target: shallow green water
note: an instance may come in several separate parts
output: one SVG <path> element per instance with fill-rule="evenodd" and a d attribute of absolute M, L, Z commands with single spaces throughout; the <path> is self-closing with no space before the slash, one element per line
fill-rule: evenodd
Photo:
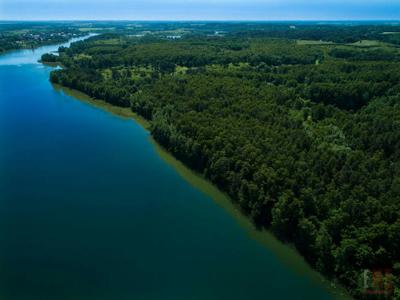
<path fill-rule="evenodd" d="M 196 189 L 196 185 L 180 176 L 181 172 L 165 161 L 149 138 L 149 133 L 132 120 L 122 118 L 75 99 L 52 87 L 48 80 L 51 68 L 35 63 L 42 53 L 55 50 L 59 46 L 47 46 L 34 51 L 29 50 L 17 51 L 0 56 L 0 300 L 91 299 L 171 299 L 175 300 L 206 299 L 333 299 L 332 295 L 310 270 L 296 270 L 296 265 L 302 262 L 300 258 L 291 254 L 287 259 L 279 253 L 283 248 L 271 240 L 262 243 L 232 213 L 232 207 L 213 200 L 210 195 Z"/>

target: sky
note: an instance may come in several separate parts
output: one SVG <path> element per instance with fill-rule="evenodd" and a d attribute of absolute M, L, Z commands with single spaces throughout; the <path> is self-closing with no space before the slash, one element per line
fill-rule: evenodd
<path fill-rule="evenodd" d="M 278 20 L 400 20 L 400 0 L 0 0 L 0 20 L 263 20 L 267 21 Z"/>

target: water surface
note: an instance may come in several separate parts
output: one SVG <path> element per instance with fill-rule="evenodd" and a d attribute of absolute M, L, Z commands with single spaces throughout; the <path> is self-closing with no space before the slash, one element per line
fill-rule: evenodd
<path fill-rule="evenodd" d="M 41 54 L 55 50 L 59 46 L 47 46 L 34 50 L 19 50 L 0 56 L 0 300 L 56 299 L 67 300 L 155 299 L 159 300 L 268 299 L 333 299 L 332 293 L 308 271 L 298 271 L 275 251 L 253 238 L 228 209 L 184 179 L 176 169 L 165 161 L 149 137 L 149 133 L 133 120 L 122 118 L 86 103 L 52 87 L 48 79 L 51 67 L 36 63 Z"/>

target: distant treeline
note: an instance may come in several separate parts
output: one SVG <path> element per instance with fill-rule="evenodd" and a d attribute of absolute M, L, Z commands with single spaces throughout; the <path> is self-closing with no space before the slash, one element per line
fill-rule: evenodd
<path fill-rule="evenodd" d="M 346 286 L 354 296 L 361 298 L 365 295 L 362 284 L 364 269 L 390 269 L 393 277 L 385 279 L 394 284 L 393 293 L 400 297 L 398 277 L 400 273 L 400 72 L 399 49 L 392 45 L 383 44 L 372 47 L 360 47 L 341 44 L 298 43 L 291 39 L 268 38 L 254 31 L 244 32 L 235 36 L 223 37 L 190 36 L 171 41 L 150 37 L 136 38 L 113 34 L 101 35 L 60 50 L 60 57 L 44 56 L 43 59 L 61 62 L 66 68 L 51 72 L 51 81 L 82 91 L 95 98 L 103 99 L 115 105 L 130 107 L 151 122 L 151 133 L 157 141 L 187 165 L 203 174 L 229 195 L 258 226 L 269 228 L 281 239 L 291 242 L 318 271 Z M 307 30 L 319 33 L 306 38 L 351 42 L 350 33 L 363 38 L 376 37 L 376 25 L 322 30 L 317 26 Z M 298 37 L 285 32 L 284 37 Z"/>
<path fill-rule="evenodd" d="M 85 34 L 77 29 L 79 28 L 72 28 L 69 24 L 38 23 L 32 22 L 28 23 L 22 22 L 4 22 L 0 24 L 0 53 L 10 50 L 29 48 L 35 48 L 43 45 L 54 44 L 65 42 L 74 37 L 76 37 Z"/>

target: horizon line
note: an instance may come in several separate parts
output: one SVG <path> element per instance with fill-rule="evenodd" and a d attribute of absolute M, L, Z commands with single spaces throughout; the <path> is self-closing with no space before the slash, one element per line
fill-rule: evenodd
<path fill-rule="evenodd" d="M 388 19 L 378 18 L 376 19 L 268 19 L 270 20 L 262 19 L 0 19 L 0 22 L 40 22 L 44 21 L 53 22 L 85 22 L 89 21 L 94 22 L 102 22 L 106 21 L 111 22 L 172 22 L 367 22 L 371 21 L 392 22 L 400 22 L 400 18 L 398 19 Z"/>

